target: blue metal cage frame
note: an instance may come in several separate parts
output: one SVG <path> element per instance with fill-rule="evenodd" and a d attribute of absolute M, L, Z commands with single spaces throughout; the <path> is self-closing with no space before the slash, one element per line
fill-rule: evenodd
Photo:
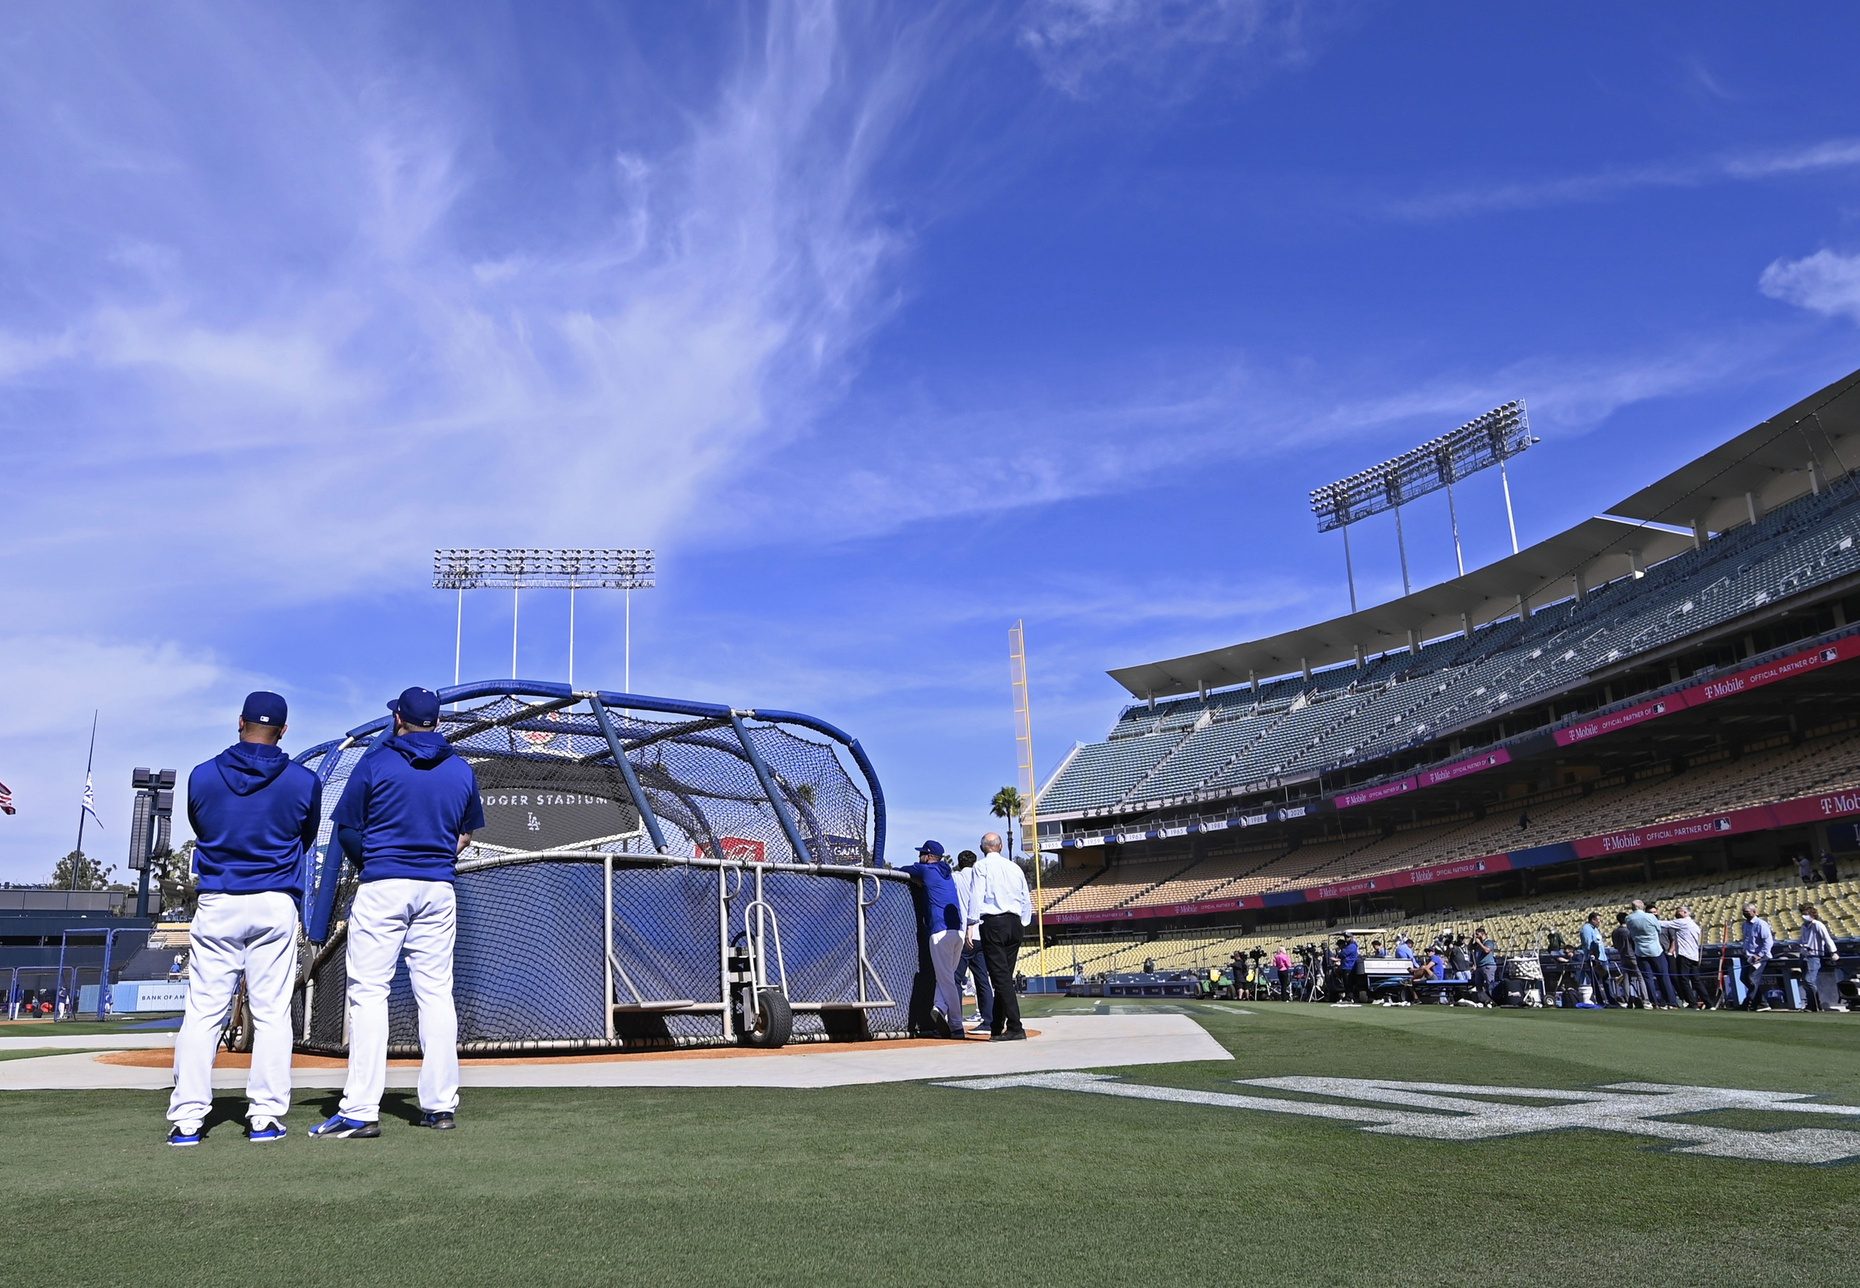
<path fill-rule="evenodd" d="M 553 682 L 504 680 L 441 688 L 441 733 L 477 771 L 488 806 L 499 793 L 525 793 L 518 816 L 570 795 L 583 814 L 524 835 L 491 820 L 458 861 L 455 984 L 461 1051 L 586 1050 L 741 1041 L 758 1047 L 794 1040 L 857 1040 L 916 1031 L 910 999 L 923 962 L 910 879 L 884 866 L 885 796 L 860 742 L 829 722 L 804 714 L 576 688 Z M 302 1048 L 331 1054 L 346 1048 L 345 905 L 357 884 L 325 822 L 322 841 L 306 859 L 304 922 L 311 948 L 300 973 L 294 1025 Z M 393 730 L 387 714 L 298 755 L 324 782 L 327 811 L 362 758 Z M 390 1049 L 417 1051 L 414 1009 L 404 973 L 390 988 Z"/>

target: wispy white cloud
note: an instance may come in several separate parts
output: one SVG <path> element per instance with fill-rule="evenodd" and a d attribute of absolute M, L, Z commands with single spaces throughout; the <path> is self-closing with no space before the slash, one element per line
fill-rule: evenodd
<path fill-rule="evenodd" d="M 1119 386 L 1119 373 L 1057 405 L 1045 389 L 985 409 L 920 408 L 872 436 L 859 458 L 800 452 L 793 466 L 797 487 L 804 480 L 835 498 L 832 507 L 776 525 L 768 505 L 752 503 L 721 520 L 744 536 L 760 531 L 768 540 L 843 538 L 889 532 L 927 519 L 998 515 L 1106 496 L 1173 481 L 1191 486 L 1213 467 L 1246 464 L 1268 469 L 1323 447 L 1386 438 L 1409 429 L 1424 437 L 1516 397 L 1526 398 L 1537 430 L 1563 439 L 1592 432 L 1625 407 L 1730 381 L 1770 360 L 1780 342 L 1777 337 L 1743 333 L 1682 341 L 1667 349 L 1628 354 L 1536 356 L 1480 373 L 1445 372 L 1392 388 L 1389 373 L 1318 369 L 1307 363 L 1271 368 L 1237 358 L 1203 365 L 1187 358 L 1177 375 Z M 1007 487 L 979 486 L 976 461 L 1001 462 Z"/>
<path fill-rule="evenodd" d="M 1840 138 L 1692 160 L 1663 161 L 1601 169 L 1585 173 L 1524 180 L 1497 179 L 1457 185 L 1388 202 L 1385 211 L 1398 218 L 1417 221 L 1454 219 L 1486 214 L 1599 202 L 1647 189 L 1691 189 L 1724 182 L 1742 182 L 1851 169 L 1860 165 L 1860 139 Z"/>
<path fill-rule="evenodd" d="M 1766 267 L 1759 279 L 1759 289 L 1765 296 L 1827 316 L 1839 316 L 1860 323 L 1860 255 L 1847 255 L 1825 249 L 1794 261 L 1778 259 Z"/>
<path fill-rule="evenodd" d="M 1030 0 L 1019 17 L 1018 42 L 1050 86 L 1073 98 L 1091 98 L 1113 85 L 1127 83 L 1169 100 L 1185 96 L 1215 72 L 1242 89 L 1276 69 L 1298 67 L 1311 59 L 1316 39 L 1336 16 L 1331 7 L 1304 0 Z"/>
<path fill-rule="evenodd" d="M 311 40 L 293 43 L 264 22 L 195 27 L 48 32 L 38 69 L 0 92 L 0 170 L 20 192 L 78 181 L 72 222 L 117 246 L 102 268 L 49 256 L 18 268 L 36 290 L 0 311 L 0 378 L 32 384 L 39 412 L 9 489 L 14 534 L 58 532 L 66 538 L 59 564 L 22 563 L 25 537 L 0 538 L 18 586 L 48 612 L 68 599 L 62 560 L 85 558 L 109 578 L 103 546 L 129 538 L 162 547 L 200 581 L 237 585 L 249 603 L 286 590 L 293 602 L 408 577 L 431 544 L 548 542 L 599 530 L 642 543 L 700 521 L 717 478 L 796 432 L 845 385 L 849 362 L 895 302 L 892 276 L 908 243 L 871 177 L 941 50 L 930 32 L 900 22 L 869 28 L 824 5 L 781 7 L 750 27 L 711 95 L 644 140 L 624 113 L 626 146 L 590 144 L 585 167 L 557 171 L 486 153 L 477 87 L 395 75 Z M 66 74 L 95 41 L 125 74 L 118 101 L 69 94 Z M 247 527 L 319 535 L 275 545 L 262 579 L 223 534 Z M 221 153 L 248 152 L 285 173 L 227 174 Z M 109 161 L 61 180 L 71 147 Z M 288 96 L 242 97 L 258 77 L 294 87 Z M 67 503 L 81 472 L 87 521 L 73 525 Z M 177 74 L 195 84 L 170 102 L 157 91 Z M 148 76 L 129 47 L 152 43 Z"/>

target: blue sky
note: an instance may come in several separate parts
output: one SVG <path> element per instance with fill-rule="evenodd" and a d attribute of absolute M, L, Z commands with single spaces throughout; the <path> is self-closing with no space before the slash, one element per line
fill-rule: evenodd
<path fill-rule="evenodd" d="M 0 49 L 0 419 L 7 446 L 0 510 L 9 610 L 0 623 L 0 770 L 21 811 L 0 821 L 0 879 L 37 879 L 72 844 L 91 709 L 102 709 L 96 771 L 105 829 L 86 848 L 121 865 L 133 764 L 189 766 L 222 746 L 248 687 L 286 692 L 297 748 L 371 717 L 404 684 L 450 679 L 453 600 L 427 587 L 435 545 L 656 545 L 662 585 L 635 598 L 634 684 L 640 691 L 817 712 L 862 737 L 888 786 L 897 841 L 971 841 L 1015 767 L 1006 630 L 1027 619 L 1041 770 L 1109 726 L 1121 696 L 1103 670 L 1322 619 L 1345 608 L 1340 544 L 1312 530 L 1304 491 L 1520 396 L 1544 441 L 1514 471 L 1521 537 L 1549 536 L 1860 363 L 1860 102 L 1848 90 L 1860 11 L 1686 4 L 1558 7 L 1032 0 L 1020 5 L 613 5 L 48 6 L 14 15 Z M 620 687 L 620 604 L 581 600 L 576 679 Z M 508 671 L 508 601 L 486 593 L 467 601 L 466 677 Z M 562 677 L 566 603 L 536 594 L 524 603 L 525 676 Z M 1444 505 L 1418 503 L 1407 519 L 1417 585 L 1452 572 Z M 1462 490 L 1470 561 L 1507 549 L 1495 478 Z M 1366 600 L 1399 593 L 1391 531 L 1365 529 L 1357 552 Z"/>

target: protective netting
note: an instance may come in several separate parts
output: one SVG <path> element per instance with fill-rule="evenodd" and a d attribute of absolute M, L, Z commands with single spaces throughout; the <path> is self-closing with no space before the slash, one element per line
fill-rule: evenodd
<path fill-rule="evenodd" d="M 869 867 L 872 801 L 847 771 L 835 747 L 772 722 L 747 719 L 740 735 L 728 711 L 689 716 L 606 707 L 612 743 L 589 700 L 502 693 L 443 715 L 441 730 L 476 771 L 488 821 L 459 864 L 455 987 L 462 1050 L 483 1052 L 695 1044 L 721 1041 L 752 920 L 760 933 L 766 984 L 781 988 L 793 1008 L 793 1038 L 903 1034 L 918 952 L 908 884 Z M 331 1053 L 345 1050 L 344 918 L 355 877 L 327 858 L 327 828 L 306 877 L 311 903 L 336 879 L 334 932 L 306 969 L 299 1018 L 304 1049 Z M 323 779 L 327 811 L 378 732 L 305 757 Z M 417 1051 L 417 1014 L 403 964 L 389 990 L 390 1044 L 398 1053 Z M 633 774 L 637 795 L 612 756 L 617 741 Z M 648 815 L 660 828 L 662 851 L 649 836 Z M 753 917 L 758 901 L 773 917 Z"/>
<path fill-rule="evenodd" d="M 499 860 L 459 872 L 455 985 L 462 1050 L 479 1052 L 704 1044 L 723 1040 L 724 950 L 746 944 L 746 919 L 758 898 L 772 910 L 774 931 L 764 939 L 768 983 L 780 987 L 792 1005 L 794 1039 L 902 1035 L 919 952 L 908 883 L 888 875 L 851 871 L 763 871 L 760 896 L 750 865 L 644 864 L 613 867 L 612 983 L 603 957 L 605 862 L 593 859 Z M 306 1050 L 335 1054 L 344 1051 L 345 935 L 339 931 L 319 954 L 309 974 L 309 1023 L 301 1044 Z M 399 1054 L 417 1053 L 417 1012 L 403 965 L 389 990 L 390 1046 Z M 619 1004 L 608 1031 L 607 998 Z M 860 920 L 864 921 L 865 954 L 860 954 Z M 839 1007 L 864 1000 L 880 1006 Z"/>

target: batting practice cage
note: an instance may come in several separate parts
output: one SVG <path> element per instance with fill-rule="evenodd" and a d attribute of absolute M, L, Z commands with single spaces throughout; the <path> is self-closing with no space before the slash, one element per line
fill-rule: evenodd
<path fill-rule="evenodd" d="M 828 723 L 803 715 L 571 689 L 559 684 L 501 680 L 442 689 L 441 734 L 475 768 L 487 821 L 458 861 L 455 987 L 461 1051 L 490 1054 L 741 1043 L 770 1048 L 792 1041 L 904 1036 L 920 951 L 909 881 L 872 861 L 884 852 L 883 794 L 860 744 Z M 311 943 L 300 976 L 294 1018 L 301 1051 L 335 1055 L 347 1051 L 346 916 L 357 883 L 326 823 L 315 852 L 307 858 L 305 920 Z M 393 732 L 386 716 L 297 757 L 323 781 L 325 812 L 330 813 L 358 762 Z M 416 1008 L 403 964 L 390 991 L 390 1048 L 401 1055 L 418 1052 Z"/>

